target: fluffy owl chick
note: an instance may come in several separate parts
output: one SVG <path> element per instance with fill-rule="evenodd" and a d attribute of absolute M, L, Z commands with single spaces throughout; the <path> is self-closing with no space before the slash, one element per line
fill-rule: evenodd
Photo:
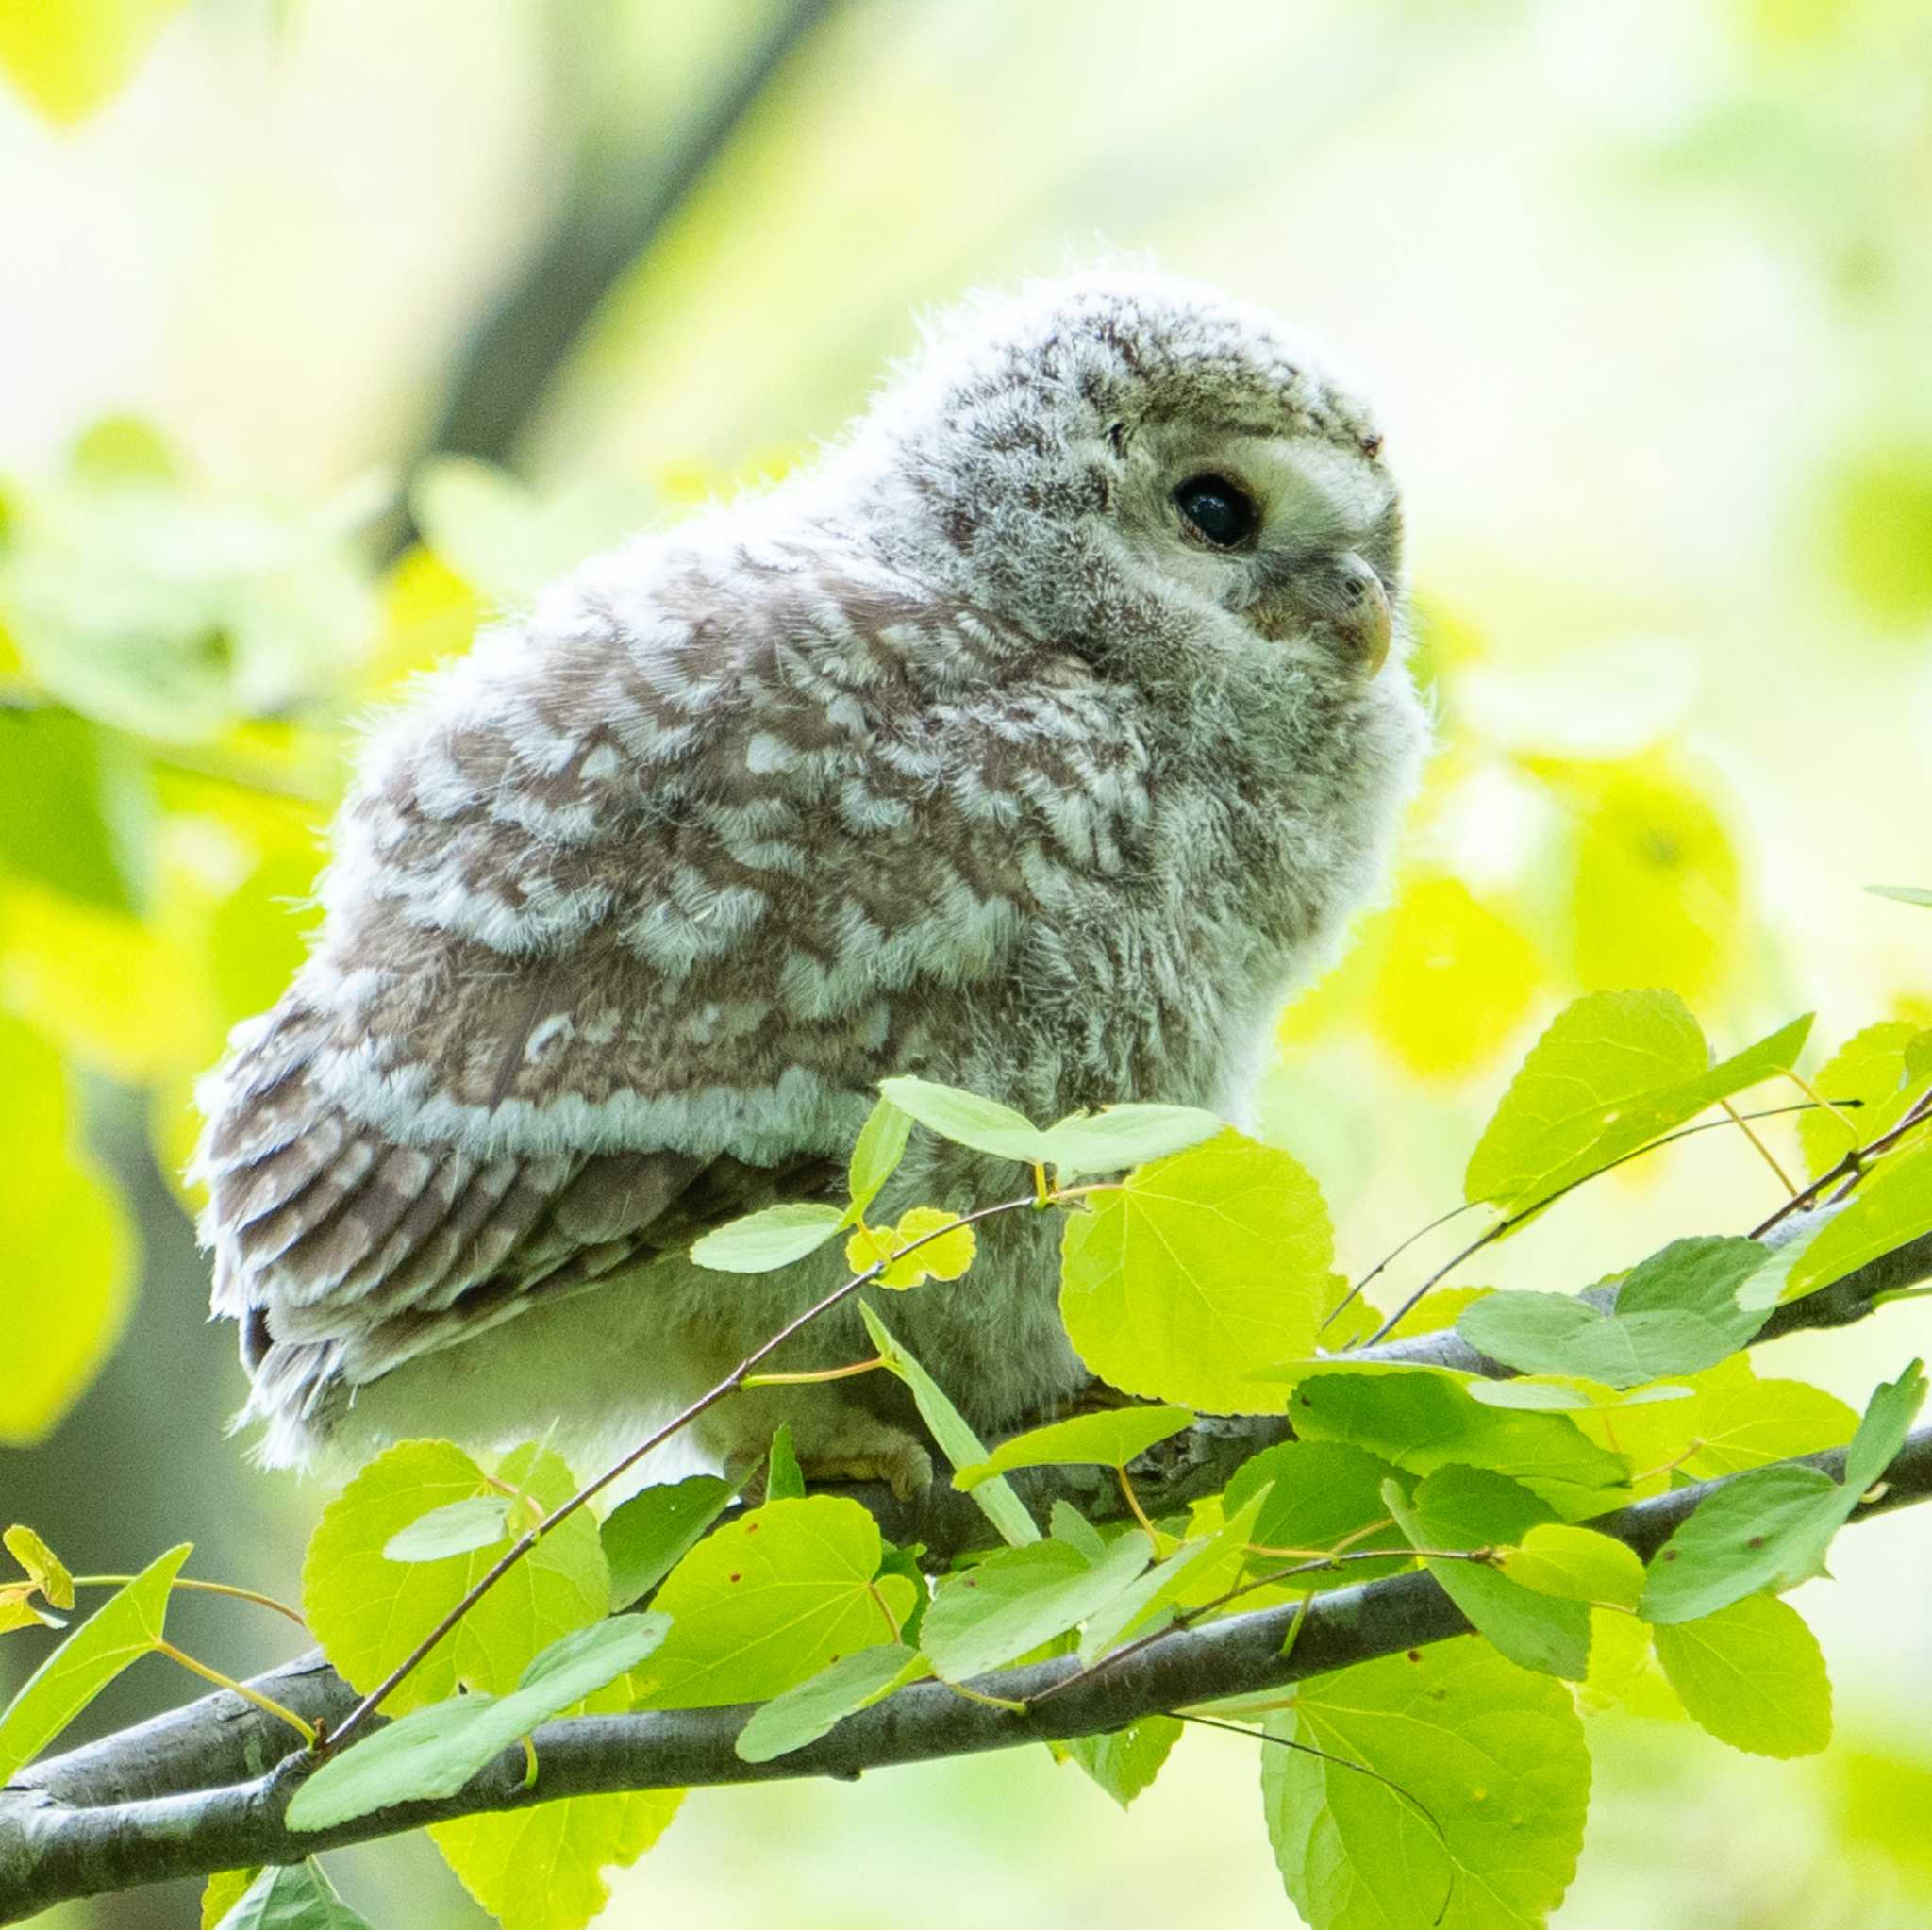
<path fill-rule="evenodd" d="M 839 1252 L 756 1279 L 702 1272 L 684 1256 L 704 1228 L 776 1199 L 831 1196 L 879 1076 L 906 1071 L 999 1098 L 1041 1120 L 1117 1101 L 1232 1106 L 1281 993 L 1377 883 L 1426 732 L 1407 671 L 1397 497 L 1368 415 L 1279 324 L 1211 291 L 1149 273 L 1100 273 L 1043 283 L 959 317 L 818 466 L 771 493 L 595 557 L 433 677 L 369 741 L 338 823 L 313 952 L 275 1008 L 241 1027 L 202 1092 L 215 1310 L 235 1319 L 272 1464 L 426 1432 L 489 1446 L 552 1430 L 586 1447 L 633 1430 L 704 1389 L 841 1276 Z M 1086 1380 L 1057 1317 L 1054 1215 L 992 1221 L 967 1278 L 891 1299 L 891 1324 L 981 1429 L 1049 1411 Z M 701 1439 L 719 1456 L 760 1447 L 785 1418 L 809 1468 L 916 1481 L 927 1466 L 889 1375 L 734 1397 L 711 1411 Z M 919 1136 L 879 1213 L 915 1201 L 965 1208 L 1011 1192 L 1012 1169 Z M 801 1334 L 772 1367 L 811 1370 L 870 1352 L 852 1308 Z"/>

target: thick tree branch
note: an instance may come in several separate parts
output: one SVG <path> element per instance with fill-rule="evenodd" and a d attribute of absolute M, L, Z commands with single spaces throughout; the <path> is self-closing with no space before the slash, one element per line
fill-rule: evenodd
<path fill-rule="evenodd" d="M 12 1787 L 35 1789 L 80 1806 L 123 1804 L 258 1777 L 288 1752 L 287 1727 L 234 1695 L 219 1693 L 23 1771 Z M 1162 1513 L 1221 1489 L 1245 1458 L 1291 1432 L 1282 1417 L 1208 1417 L 1136 1465 L 1134 1477 L 1144 1501 Z M 1826 1290 L 1777 1308 L 1757 1339 L 1850 1324 L 1871 1313 L 1875 1298 L 1932 1276 L 1932 1236 L 1926 1236 L 1867 1264 Z M 903 1503 L 882 1483 L 839 1489 L 868 1506 L 891 1538 L 904 1544 L 919 1540 L 942 1556 L 984 1542 L 985 1519 L 970 1497 L 942 1481 Z M 338 1724 L 358 1699 L 316 1651 L 254 1679 L 250 1685 L 314 1723 Z M 1021 1471 L 1008 1477 L 1037 1519 L 1045 1522 L 1055 1499 L 1066 1498 L 1100 1521 L 1121 1511 L 1120 1492 L 1107 1471 L 1049 1467 Z M 1382 1343 L 1362 1357 L 1448 1367 L 1501 1379 L 1510 1373 L 1446 1331 Z M 1819 1222 L 1807 1214 L 1778 1232 L 1794 1239 Z"/>
<path fill-rule="evenodd" d="M 1316 1597 L 1288 1654 L 1283 1654 L 1297 1610 L 1274 1608 L 1178 1632 L 1074 1683 L 1080 1665 L 1070 1656 L 982 1678 L 977 1687 L 1008 1700 L 1040 1705 L 1024 1714 L 965 1699 L 938 1684 L 919 1685 L 845 1721 L 817 1743 L 766 1764 L 746 1764 L 733 1749 L 750 1706 L 567 1719 L 537 1731 L 538 1781 L 525 1788 L 524 1753 L 510 1750 L 454 1798 L 392 1806 L 323 1832 L 291 1833 L 281 1819 L 303 1772 L 296 1759 L 242 1785 L 80 1808 L 62 1797 L 90 1751 L 44 1766 L 31 1783 L 0 1795 L 0 1922 L 13 1922 L 59 1901 L 250 1864 L 296 1860 L 304 1855 L 475 1813 L 516 1809 L 572 1795 L 813 1776 L 855 1777 L 867 1770 L 1106 1732 L 1149 1713 L 1269 1689 L 1465 1632 L 1468 1625 L 1431 1575 L 1418 1572 Z M 1594 1524 L 1648 1556 L 1724 1482 L 1707 1482 L 1637 1504 Z M 1854 1520 L 1932 1498 L 1932 1428 L 1913 1435 Z M 1804 1462 L 1841 1479 L 1842 1450 L 1804 1457 Z"/>

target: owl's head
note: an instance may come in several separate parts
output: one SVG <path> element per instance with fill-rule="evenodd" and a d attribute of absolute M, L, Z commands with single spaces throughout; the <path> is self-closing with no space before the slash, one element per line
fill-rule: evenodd
<path fill-rule="evenodd" d="M 858 439 L 894 491 L 894 512 L 876 526 L 896 558 L 959 583 L 1008 619 L 1106 652 L 1110 638 L 1142 634 L 1145 615 L 1218 616 L 1208 631 L 1262 641 L 1364 681 L 1376 675 L 1402 630 L 1401 510 L 1367 409 L 1328 377 L 1311 347 L 1268 315 L 1207 287 L 1148 271 L 1100 271 L 1032 285 L 1014 297 L 974 305 L 936 329 L 923 358 L 882 396 Z"/>

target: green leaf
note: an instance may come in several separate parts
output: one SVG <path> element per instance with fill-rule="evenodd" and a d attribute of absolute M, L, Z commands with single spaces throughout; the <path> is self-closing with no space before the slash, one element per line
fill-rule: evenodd
<path fill-rule="evenodd" d="M 1912 906 L 1932 907 L 1932 890 L 1923 888 L 1897 886 L 1866 886 L 1865 890 L 1872 894 Z"/>
<path fill-rule="evenodd" d="M 1183 1724 L 1172 1716 L 1157 1714 L 1139 1719 L 1123 1728 L 1104 1735 L 1070 1739 L 1059 1747 L 1080 1769 L 1124 1810 L 1154 1781 L 1182 1732 Z"/>
<path fill-rule="evenodd" d="M 1758 1595 L 1742 1598 L 1704 1618 L 1659 1626 L 1654 1632 L 1657 1659 L 1688 1713 L 1713 1736 L 1740 1750 L 1785 1759 L 1824 1750 L 1831 1737 L 1831 1694 L 1824 1656 L 1814 1635 L 1794 1608 L 1774 1598 Z"/>
<path fill-rule="evenodd" d="M 507 1522 L 510 1502 L 508 1495 L 491 1493 L 441 1506 L 413 1522 L 391 1538 L 382 1550 L 385 1558 L 395 1563 L 434 1560 L 488 1547 L 493 1548 L 510 1539 Z"/>
<path fill-rule="evenodd" d="M 104 485 L 164 484 L 182 480 L 182 466 L 167 440 L 152 423 L 129 414 L 108 414 L 93 421 L 73 441 L 68 457 L 68 472 L 76 478 Z"/>
<path fill-rule="evenodd" d="M 781 1423 L 774 1432 L 767 1464 L 765 1498 L 769 1501 L 803 1498 L 806 1492 L 806 1484 L 796 1455 L 789 1423 Z"/>
<path fill-rule="evenodd" d="M 1849 1497 L 1847 1515 L 1867 1490 L 1877 1484 L 1901 1449 L 1926 1395 L 1927 1384 L 1921 1361 L 1914 1359 L 1895 1382 L 1881 1384 L 1874 1391 L 1846 1453 L 1844 1485 Z"/>
<path fill-rule="evenodd" d="M 1623 1701 L 1642 1676 L 1652 1653 L 1652 1630 L 1634 1614 L 1593 1607 L 1591 1611 L 1591 1655 L 1589 1670 L 1575 1695 L 1580 1712 L 1587 1717 L 1604 1713 Z"/>
<path fill-rule="evenodd" d="M 1740 1306 L 1757 1309 L 1802 1298 L 1828 1287 L 1863 1266 L 1932 1231 L 1932 1138 L 1876 1161 L 1856 1193 L 1813 1233 L 1790 1243 L 1740 1289 Z"/>
<path fill-rule="evenodd" d="M 8 1206 L 0 1221 L 0 1276 L 7 1292 L 7 1353 L 0 1382 L 0 1447 L 35 1447 L 58 1424 L 92 1382 L 119 1336 L 132 1294 L 134 1234 L 119 1195 L 76 1151 L 77 1125 L 59 1056 L 39 1034 L 0 1011 L 0 1089 L 8 1097 L 0 1115 L 0 1167 L 8 1177 Z"/>
<path fill-rule="evenodd" d="M 251 1867 L 217 1872 L 209 1876 L 204 1885 L 200 1904 L 199 1919 L 200 1930 L 217 1930 L 233 1908 L 262 1874 L 261 1866 Z"/>
<path fill-rule="evenodd" d="M 32 5 L 0 8 L 0 71 L 42 117 L 60 125 L 72 125 L 86 118 L 121 90 L 145 57 L 153 40 L 185 0 L 34 0 Z"/>
<path fill-rule="evenodd" d="M 1048 1160 L 1062 1182 L 1093 1173 L 1124 1171 L 1188 1149 L 1226 1129 L 1219 1116 L 1200 1108 L 1149 1104 L 1130 1104 L 1106 1107 L 1096 1113 L 1074 1114 L 1047 1130 Z"/>
<path fill-rule="evenodd" d="M 1819 1070 L 1812 1082 L 1819 1094 L 1837 1105 L 1850 1104 L 1856 1108 L 1842 1115 L 1816 1107 L 1799 1116 L 1796 1129 L 1809 1177 L 1824 1173 L 1854 1148 L 1880 1137 L 1898 1123 L 1917 1093 L 1923 1079 L 1907 1071 L 1907 1053 L 1923 1035 L 1910 1021 L 1886 1021 L 1865 1027 L 1851 1038 Z"/>
<path fill-rule="evenodd" d="M 1591 1442 L 1566 1415 L 1492 1408 L 1472 1398 L 1468 1377 L 1439 1369 L 1402 1369 L 1372 1374 L 1359 1366 L 1324 1370 L 1300 1380 L 1290 1410 L 1297 1431 L 1305 1438 L 1346 1442 L 1421 1476 L 1454 1463 L 1488 1469 L 1520 1482 L 1568 1519 L 1583 1519 L 1618 1503 L 1628 1474 L 1623 1458 Z"/>
<path fill-rule="evenodd" d="M 909 1387 L 919 1412 L 932 1437 L 954 1468 L 978 1466 L 988 1458 L 987 1449 L 943 1391 L 914 1357 L 896 1341 L 872 1306 L 861 1300 L 859 1310 L 864 1323 L 888 1370 Z M 1039 1528 L 1004 1475 L 993 1475 L 977 1483 L 972 1491 L 978 1506 L 1009 1546 L 1024 1546 L 1041 1539 Z"/>
<path fill-rule="evenodd" d="M 161 1641 L 170 1589 L 192 1545 L 185 1542 L 164 1553 L 109 1599 L 44 1659 L 0 1715 L 0 1788 L 53 1741 L 113 1679 Z"/>
<path fill-rule="evenodd" d="M 1515 1410 L 1557 1413 L 1639 1406 L 1693 1399 L 1695 1390 L 1678 1384 L 1639 1388 L 1620 1393 L 1606 1388 L 1600 1389 L 1602 1398 L 1593 1398 L 1591 1389 L 1599 1385 L 1576 1378 L 1523 1376 L 1502 1381 L 1475 1380 L 1469 1385 L 1469 1395 L 1481 1405 Z"/>
<path fill-rule="evenodd" d="M 1709 1495 L 1652 1558 L 1640 1611 L 1654 1625 L 1700 1620 L 1749 1595 L 1780 1592 L 1822 1572 L 1830 1540 L 1897 1454 L 1925 1394 L 1925 1378 L 1917 1361 L 1898 1379 L 1876 1389 L 1846 1456 L 1846 1480 L 1840 1485 L 1814 1468 L 1774 1465 L 1738 1476 Z"/>
<path fill-rule="evenodd" d="M 1053 1539 L 1067 1542 L 1092 1561 L 1100 1558 L 1107 1545 L 1107 1539 L 1070 1502 L 1058 1498 L 1051 1504 L 1050 1527 Z"/>
<path fill-rule="evenodd" d="M 1297 1577 L 1292 1587 L 1315 1589 L 1355 1585 L 1408 1568 L 1408 1542 L 1392 1522 L 1364 1536 L 1359 1531 L 1388 1515 L 1382 1501 L 1382 1485 L 1397 1473 L 1393 1464 L 1359 1449 L 1330 1440 L 1300 1439 L 1273 1445 L 1245 1461 L 1226 1485 L 1223 1503 L 1230 1517 L 1265 1488 L 1268 1496 L 1255 1522 L 1251 1539 L 1260 1547 L 1327 1550 L 1347 1539 L 1352 1554 L 1385 1548 L 1399 1551 L 1388 1561 L 1351 1561 L 1328 1572 Z M 1255 1556 L 1248 1563 L 1251 1573 L 1280 1569 L 1287 1556 Z"/>
<path fill-rule="evenodd" d="M 601 1872 L 609 1865 L 629 1865 L 655 1842 L 677 1812 L 684 1791 L 673 1789 L 571 1798 L 508 1814 L 476 1816 L 433 1826 L 428 1834 L 473 1898 L 507 1930 L 580 1930 L 602 1912 L 610 1895 Z M 590 1713 L 613 1713 L 624 1705 L 625 1690 L 620 1683 L 591 1698 Z"/>
<path fill-rule="evenodd" d="M 841 1216 L 841 1224 L 849 1225 L 858 1223 L 898 1166 L 909 1139 L 912 1118 L 884 1097 L 875 1104 L 855 1143 L 848 1169 L 849 1206 Z"/>
<path fill-rule="evenodd" d="M 1082 1415 L 1033 1430 L 1002 1442 L 986 1460 L 956 1470 L 954 1486 L 968 1490 L 991 1476 L 1018 1468 L 1055 1465 L 1091 1465 L 1123 1469 L 1155 1444 L 1188 1429 L 1194 1418 L 1191 1410 L 1172 1405 L 1118 1408 Z"/>
<path fill-rule="evenodd" d="M 71 1572 L 42 1538 L 29 1527 L 18 1523 L 8 1526 L 0 1537 L 0 1545 L 6 1548 L 49 1605 L 57 1608 L 73 1608 L 75 1605 L 75 1586 Z"/>
<path fill-rule="evenodd" d="M 675 1483 L 643 1489 L 615 1508 L 601 1525 L 601 1541 L 610 1573 L 611 1607 L 621 1611 L 639 1600 L 668 1574 L 733 1500 L 735 1491 L 729 1483 L 715 1475 L 698 1474 Z"/>
<path fill-rule="evenodd" d="M 1289 1896 L 1314 1930 L 1541 1930 L 1573 1877 L 1582 1839 L 1590 1774 L 1580 1719 L 1563 1685 L 1515 1667 L 1478 1640 L 1458 1639 L 1347 1669 L 1304 1684 L 1291 1708 L 1267 1720 L 1268 1734 L 1324 1755 L 1274 1745 L 1261 1750 L 1261 1787 L 1268 1831 Z"/>
<path fill-rule="evenodd" d="M 493 1561 L 487 1549 L 403 1564 L 387 1559 L 383 1551 L 396 1535 L 434 1508 L 495 1492 L 479 1465 L 449 1441 L 419 1440 L 397 1443 L 362 1469 L 325 1511 L 309 1541 L 303 1568 L 303 1606 L 308 1626 L 340 1673 L 361 1693 L 382 1680 L 461 1598 Z M 518 1565 L 513 1580 L 490 1590 L 390 1697 L 386 1706 L 394 1715 L 450 1697 L 459 1683 L 497 1694 L 513 1689 L 529 1660 L 558 1637 L 605 1618 L 611 1589 L 594 1519 L 581 1508 L 541 1540 Z M 576 1489 L 571 1472 L 557 1456 L 527 1445 L 504 1457 L 496 1473 L 544 1513 L 562 1504 Z"/>
<path fill-rule="evenodd" d="M 951 1142 L 999 1157 L 1027 1163 L 1042 1163 L 1048 1156 L 1047 1136 L 1022 1114 L 993 1100 L 921 1078 L 903 1075 L 879 1081 L 880 1092 L 914 1121 Z"/>
<path fill-rule="evenodd" d="M 1184 1602 L 1204 1603 L 1229 1590 L 1248 1564 L 1247 1547 L 1254 1540 L 1254 1524 L 1270 1493 L 1264 1489 L 1229 1515 L 1220 1527 L 1202 1539 L 1188 1541 L 1122 1588 L 1111 1600 L 1087 1616 L 1077 1654 L 1085 1666 L 1124 1640 L 1143 1635 L 1173 1619 L 1173 1613 Z M 1139 1530 L 1128 1530 L 1123 1539 L 1140 1539 Z"/>
<path fill-rule="evenodd" d="M 132 853 L 125 847 L 125 827 L 134 815 L 126 806 L 145 804 L 125 755 L 113 757 L 108 737 L 83 716 L 55 707 L 17 710 L 0 708 L 0 767 L 8 774 L 7 809 L 0 813 L 0 864 L 68 896 L 114 911 L 138 914 L 140 894 Z"/>
<path fill-rule="evenodd" d="M 1691 1373 L 1715 1364 L 1746 1344 L 1763 1323 L 1764 1312 L 1739 1307 L 1736 1289 L 1766 1261 L 1765 1249 L 1748 1239 L 1701 1238 L 1674 1241 L 1633 1269 L 1618 1291 L 1613 1313 L 1606 1314 L 1583 1300 L 1543 1292 L 1497 1292 L 1480 1298 L 1465 1310 L 1457 1324 L 1463 1338 L 1484 1354 L 1524 1372 L 1583 1377 L 1622 1390 L 1668 1375 Z"/>
<path fill-rule="evenodd" d="M 365 1919 L 343 1903 L 318 1864 L 309 1858 L 298 1864 L 262 1869 L 219 1921 L 218 1930 L 371 1930 Z M 211 1888 L 221 1878 L 210 1878 Z"/>
<path fill-rule="evenodd" d="M 1482 1562 L 1424 1558 L 1424 1565 L 1480 1634 L 1518 1665 L 1577 1682 L 1587 1672 L 1590 1634 L 1589 1611 L 1583 1603 L 1542 1595 L 1517 1585 Z M 1384 1485 L 1383 1501 L 1414 1549 L 1477 1550 L 1518 1539 L 1547 1511 L 1526 1489 L 1487 1471 L 1449 1466 L 1421 1482 L 1411 1506 L 1399 1484 L 1391 1480 Z"/>
<path fill-rule="evenodd" d="M 1529 1528 L 1517 1547 L 1502 1550 L 1500 1572 L 1516 1585 L 1545 1595 L 1634 1611 L 1644 1586 L 1643 1563 L 1633 1549 L 1608 1536 L 1588 1528 L 1559 1523 L 1543 1523 Z"/>
<path fill-rule="evenodd" d="M 707 1269 L 740 1273 L 773 1272 L 806 1257 L 831 1240 L 846 1223 L 840 1209 L 827 1204 L 790 1203 L 771 1206 L 725 1223 L 699 1239 L 691 1248 L 691 1259 Z"/>
<path fill-rule="evenodd" d="M 671 1625 L 666 1615 L 618 1615 L 573 1632 L 548 1647 L 530 1663 L 517 1690 L 502 1697 L 476 1691 L 408 1713 L 324 1765 L 298 1789 L 285 1814 L 290 1828 L 318 1831 L 399 1802 L 452 1796 L 520 1738 L 636 1667 L 661 1644 Z"/>
<path fill-rule="evenodd" d="M 913 1606 L 913 1586 L 901 1574 L 877 1576 L 883 1551 L 876 1523 L 862 1506 L 848 1498 L 818 1495 L 767 1503 L 724 1524 L 691 1550 L 659 1588 L 653 1606 L 673 1619 L 672 1632 L 645 1672 L 638 1706 L 658 1708 L 711 1706 L 776 1697 L 853 1652 L 892 1641 Z"/>
<path fill-rule="evenodd" d="M 1024 1547 L 996 1551 L 981 1563 L 941 1582 L 922 1623 L 922 1647 L 936 1671 L 949 1681 L 964 1682 L 1000 1667 L 1081 1622 L 1112 1600 L 1149 1567 L 1152 1550 L 1145 1537 L 1134 1532 L 1114 1539 L 1096 1562 L 1063 1541 L 1047 1539 Z"/>
<path fill-rule="evenodd" d="M 1695 1424 L 1696 1446 L 1682 1463 L 1683 1473 L 1694 1479 L 1717 1478 L 1848 1443 L 1857 1426 L 1858 1415 L 1832 1394 L 1805 1383 L 1780 1379 L 1757 1380 L 1753 1377 L 1734 1387 L 1712 1389 L 1701 1395 Z"/>
<path fill-rule="evenodd" d="M 736 1754 L 744 1761 L 756 1763 L 772 1760 L 819 1739 L 848 1716 L 881 1700 L 928 1672 L 920 1653 L 900 1642 L 886 1642 L 848 1655 L 757 1709 L 734 1743 Z"/>
<path fill-rule="evenodd" d="M 1660 990 L 1598 991 L 1576 1001 L 1560 1013 L 1528 1055 L 1473 1153 L 1465 1178 L 1465 1198 L 1521 1216 L 1724 1099 L 1793 1065 L 1809 1029 L 1810 1018 L 1801 1018 L 1717 1066 L 1708 1064 L 1708 1049 L 1693 1016 L 1674 993 Z"/>
<path fill-rule="evenodd" d="M 1219 1412 L 1275 1412 L 1280 1395 L 1254 1379 L 1258 1369 L 1311 1352 L 1323 1319 L 1339 1303 L 1344 1287 L 1333 1269 L 1331 1224 L 1317 1184 L 1288 1154 L 1226 1130 L 1208 1141 L 1135 1171 L 1118 1190 L 1091 1197 L 1088 1210 L 1068 1213 L 1062 1241 L 1060 1310 L 1072 1342 L 1091 1372 L 1122 1390 Z"/>

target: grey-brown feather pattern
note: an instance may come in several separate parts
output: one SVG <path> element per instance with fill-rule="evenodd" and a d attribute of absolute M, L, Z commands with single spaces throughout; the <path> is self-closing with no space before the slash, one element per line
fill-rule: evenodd
<path fill-rule="evenodd" d="M 1332 636 L 1300 633 L 1270 599 L 1293 571 L 1226 568 L 1188 551 L 1163 494 L 1170 443 L 1269 475 L 1302 462 L 1398 599 L 1393 498 L 1367 420 L 1263 318 L 1186 285 L 1129 275 L 1050 286 L 967 325 L 884 399 L 847 446 L 775 495 L 596 558 L 434 679 L 370 740 L 337 829 L 315 950 L 278 1007 L 243 1029 L 205 1094 L 217 1310 L 239 1317 L 272 1455 L 299 1457 L 353 1416 L 376 1439 L 461 1387 L 490 1432 L 567 1407 L 675 1396 L 802 1304 L 817 1274 L 754 1288 L 699 1273 L 674 1256 L 697 1230 L 763 1200 L 827 1187 L 883 1073 L 910 1070 L 995 1094 L 1040 1117 L 1130 1097 L 1231 1104 L 1271 1003 L 1374 883 L 1424 735 L 1407 675 L 1362 676 Z M 1078 1375 L 1051 1314 L 1051 1256 L 1016 1231 L 961 1295 L 908 1302 L 908 1337 L 977 1419 L 1009 1412 Z M 908 1164 L 904 1194 L 970 1205 L 1000 1178 L 974 1158 L 923 1145 Z M 834 1323 L 809 1344 L 834 1359 L 852 1338 Z"/>

